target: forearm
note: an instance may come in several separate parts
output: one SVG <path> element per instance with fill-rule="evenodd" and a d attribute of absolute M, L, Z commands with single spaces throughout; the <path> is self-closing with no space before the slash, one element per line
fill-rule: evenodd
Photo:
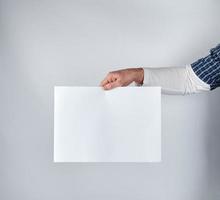
<path fill-rule="evenodd" d="M 188 94 L 197 93 L 210 90 L 210 86 L 202 81 L 196 76 L 191 68 L 190 64 L 189 66 L 181 67 L 176 67 L 154 68 L 143 68 L 144 70 L 144 76 L 143 85 L 150 86 L 161 86 L 162 90 L 163 93 L 168 94 L 180 94 L 184 95 Z"/>

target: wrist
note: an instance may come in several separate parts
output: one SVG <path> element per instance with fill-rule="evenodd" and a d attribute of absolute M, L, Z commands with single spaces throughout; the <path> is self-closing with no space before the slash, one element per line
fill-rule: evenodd
<path fill-rule="evenodd" d="M 143 68 L 135 68 L 134 71 L 135 71 L 135 75 L 134 82 L 139 85 L 142 85 L 144 80 L 144 72 Z"/>

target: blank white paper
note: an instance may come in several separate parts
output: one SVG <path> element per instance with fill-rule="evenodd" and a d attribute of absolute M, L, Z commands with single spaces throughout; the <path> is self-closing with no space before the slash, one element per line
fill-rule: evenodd
<path fill-rule="evenodd" d="M 114 89 L 109 91 L 105 91 L 100 87 L 67 87 L 60 86 L 55 87 L 54 102 L 54 161 L 57 162 L 157 162 L 161 161 L 161 91 L 160 87 L 123 87 Z"/>

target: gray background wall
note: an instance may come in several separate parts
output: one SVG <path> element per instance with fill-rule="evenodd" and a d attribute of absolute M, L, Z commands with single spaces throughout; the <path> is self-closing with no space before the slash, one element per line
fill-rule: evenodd
<path fill-rule="evenodd" d="M 89 200 L 116 199 L 137 200 L 148 199 L 195 200 L 220 199 L 220 123 L 219 89 L 212 92 L 190 96 L 162 96 L 162 163 L 148 163 L 144 164 L 132 163 L 90 163 L 86 164 L 74 163 L 58 164 L 53 162 L 53 85 L 72 85 L 97 86 L 108 71 L 124 67 L 139 66 L 181 66 L 191 62 L 206 54 L 209 48 L 220 42 L 219 10 L 220 6 L 219 0 L 172 0 L 168 1 L 160 0 L 110 0 L 53 1 L 45 0 L 38 1 L 30 0 L 0 0 L 0 200 L 30 200 L 66 199 Z"/>

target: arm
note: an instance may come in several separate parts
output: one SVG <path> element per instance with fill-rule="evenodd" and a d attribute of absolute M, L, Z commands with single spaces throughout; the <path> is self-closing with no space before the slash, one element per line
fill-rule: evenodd
<path fill-rule="evenodd" d="M 200 80 L 194 73 L 190 66 L 185 67 L 177 67 L 155 68 L 133 68 L 115 71 L 109 73 L 106 77 L 101 83 L 101 86 L 106 90 L 112 89 L 116 87 L 125 86 L 129 85 L 130 83 L 134 82 L 138 85 L 155 86 L 162 86 L 162 92 L 166 94 L 188 94 L 197 93 L 203 91 L 207 91 L 210 89 L 209 85 Z"/>
<path fill-rule="evenodd" d="M 210 50 L 210 53 L 206 56 L 202 58 L 198 59 L 198 60 L 191 64 L 191 66 L 193 70 L 197 76 L 198 77 L 210 86 L 211 90 L 216 89 L 214 88 L 220 87 L 220 44 Z"/>

